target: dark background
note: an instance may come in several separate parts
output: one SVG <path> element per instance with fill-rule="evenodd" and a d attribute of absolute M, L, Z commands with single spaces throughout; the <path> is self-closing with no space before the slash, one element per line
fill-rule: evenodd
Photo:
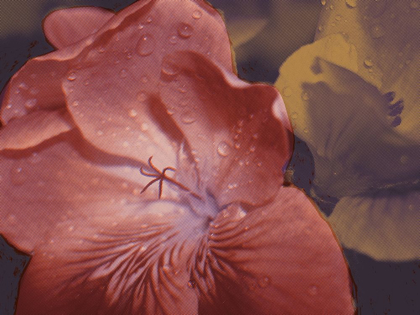
<path fill-rule="evenodd" d="M 227 24 L 239 18 L 264 18 L 268 21 L 263 30 L 252 40 L 236 49 L 237 64 L 239 76 L 249 81 L 261 81 L 274 83 L 278 75 L 278 68 L 287 57 L 302 45 L 312 42 L 316 28 L 319 13 L 322 7 L 320 0 L 208 0 L 212 5 L 223 11 Z M 130 0 L 0 0 L 0 91 L 13 74 L 30 58 L 50 52 L 53 48 L 44 40 L 41 24 L 42 18 L 53 9 L 84 5 L 99 6 L 118 11 L 136 1 Z M 398 263 L 388 262 L 378 262 L 354 251 L 344 249 L 354 282 L 354 295 L 356 299 L 358 314 L 420 314 L 420 262 L 416 261 Z M 0 235 L 0 314 L 13 314 L 17 296 L 19 279 L 30 258 L 14 250 Z M 303 141 L 296 139 L 294 155 L 288 168 L 294 171 L 293 180 L 294 184 L 309 193 L 314 169 L 311 153 Z M 329 215 L 337 200 L 316 200 L 322 211 Z"/>

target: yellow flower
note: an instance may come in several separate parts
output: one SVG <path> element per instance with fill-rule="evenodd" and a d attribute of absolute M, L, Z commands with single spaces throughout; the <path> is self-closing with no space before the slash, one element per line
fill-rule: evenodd
<path fill-rule="evenodd" d="M 340 199 L 329 220 L 343 245 L 369 255 L 376 259 L 391 260 L 415 259 L 420 257 L 420 198 L 419 185 L 420 163 L 420 107 L 419 103 L 420 75 L 419 67 L 420 63 L 419 9 L 416 1 L 327 1 L 322 11 L 315 42 L 298 50 L 282 65 L 276 86 L 283 95 L 295 134 L 307 143 L 313 155 L 315 164 L 314 193 L 320 197 L 330 196 Z"/>

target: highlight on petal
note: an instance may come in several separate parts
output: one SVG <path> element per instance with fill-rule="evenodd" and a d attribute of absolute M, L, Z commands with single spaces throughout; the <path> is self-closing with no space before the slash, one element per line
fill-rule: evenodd
<path fill-rule="evenodd" d="M 185 136 L 194 163 L 200 171 L 201 181 L 208 191 L 217 197 L 217 202 L 221 205 L 234 201 L 241 201 L 256 205 L 271 199 L 283 181 L 284 169 L 292 153 L 292 136 L 283 101 L 275 88 L 261 84 L 249 84 L 240 80 L 234 75 L 217 66 L 203 56 L 192 52 L 180 52 L 167 56 L 162 62 L 162 82 L 160 90 L 161 99 L 172 118 Z M 173 69 L 169 73 L 166 69 Z"/>
<path fill-rule="evenodd" d="M 70 130 L 75 127 L 68 113 L 62 110 L 57 110 L 55 111 L 38 111 L 14 120 L 0 130 L 0 151 L 5 150 L 24 149 L 38 145 L 44 141 Z"/>
<path fill-rule="evenodd" d="M 420 259 L 420 231 L 419 227 L 420 217 L 420 193 L 417 191 L 409 191 L 399 192 L 391 191 L 380 192 L 367 196 L 344 197 L 338 203 L 328 220 L 331 224 L 339 240 L 346 248 L 353 249 L 370 256 L 377 260 L 398 261 L 403 261 Z"/>
<path fill-rule="evenodd" d="M 114 16 L 114 13 L 105 9 L 90 7 L 77 7 L 73 8 L 58 10 L 51 13 L 44 19 L 43 26 L 44 32 L 47 39 L 55 48 L 59 49 L 71 45 L 96 32 L 110 19 Z"/>
<path fill-rule="evenodd" d="M 196 286 L 196 291 L 200 293 L 200 314 L 354 314 L 351 294 L 349 275 L 342 253 L 328 225 L 304 193 L 297 189 L 281 187 L 274 203 L 247 213 L 238 204 L 233 204 L 221 212 L 215 220 L 210 224 L 208 249 L 203 249 L 197 260 L 193 275 Z"/>
<path fill-rule="evenodd" d="M 420 31 L 420 13 L 417 2 L 409 0 L 393 1 L 384 1 L 368 0 L 350 5 L 346 1 L 336 0 L 330 0 L 329 4 L 335 9 L 329 10 L 322 10 L 319 22 L 319 31 L 316 35 L 315 40 L 323 39 L 332 35 L 343 33 L 346 37 L 357 49 L 357 62 L 358 68 L 355 72 L 362 78 L 376 87 L 384 94 L 388 92 L 394 92 L 396 100 L 403 99 L 405 108 L 400 117 L 404 123 L 398 130 L 405 137 L 414 141 L 420 141 L 419 125 L 420 117 L 420 73 L 419 69 L 420 65 L 420 39 L 418 35 Z"/>
<path fill-rule="evenodd" d="M 358 76 L 348 62 L 326 61 L 322 58 L 325 45 L 331 40 L 338 40 L 337 34 L 302 48 L 292 55 L 279 70 L 281 74 L 276 85 L 282 92 L 295 133 L 307 143 L 315 159 L 315 187 L 318 194 L 338 197 L 360 193 L 401 181 L 415 181 L 418 168 L 418 158 L 420 151 L 418 144 L 400 133 L 398 123 L 402 126 L 406 123 L 398 117 L 403 105 L 392 98 L 391 94 L 382 95 L 376 88 Z"/>

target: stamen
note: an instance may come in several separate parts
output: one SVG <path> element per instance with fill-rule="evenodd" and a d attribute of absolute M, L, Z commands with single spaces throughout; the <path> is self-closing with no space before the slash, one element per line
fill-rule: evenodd
<path fill-rule="evenodd" d="M 158 198 L 160 199 L 162 195 L 163 183 L 164 180 L 166 180 L 173 184 L 177 185 L 177 186 L 183 190 L 188 192 L 189 193 L 194 197 L 200 200 L 203 200 L 203 198 L 197 194 L 193 192 L 187 187 L 166 175 L 166 171 L 176 171 L 176 169 L 171 167 L 167 167 L 160 171 L 157 167 L 153 165 L 152 160 L 152 155 L 148 160 L 148 165 L 149 165 L 151 169 L 155 171 L 155 174 L 146 172 L 144 170 L 142 166 L 140 169 L 140 173 L 145 176 L 150 177 L 154 177 L 156 178 L 152 180 L 142 189 L 141 193 L 142 193 L 148 189 L 152 184 L 158 181 L 159 181 L 159 187 Z"/>

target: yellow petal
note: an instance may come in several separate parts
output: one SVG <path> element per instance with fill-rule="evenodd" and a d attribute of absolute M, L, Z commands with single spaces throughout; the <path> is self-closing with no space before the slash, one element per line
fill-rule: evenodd
<path fill-rule="evenodd" d="M 330 223 L 341 243 L 345 247 L 356 250 L 379 260 L 403 261 L 420 259 L 420 196 L 419 192 L 396 193 L 388 193 L 379 193 L 372 196 L 346 197 L 339 201 L 329 219 Z"/>

